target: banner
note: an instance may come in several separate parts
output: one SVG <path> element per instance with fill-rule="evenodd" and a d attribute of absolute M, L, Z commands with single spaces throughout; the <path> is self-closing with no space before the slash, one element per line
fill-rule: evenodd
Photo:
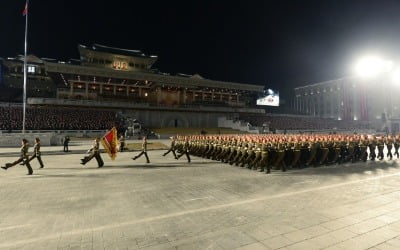
<path fill-rule="evenodd" d="M 114 127 L 106 133 L 101 139 L 101 143 L 111 159 L 111 160 L 115 160 L 118 151 L 117 148 L 118 143 L 117 136 L 117 131 L 115 127 Z"/>

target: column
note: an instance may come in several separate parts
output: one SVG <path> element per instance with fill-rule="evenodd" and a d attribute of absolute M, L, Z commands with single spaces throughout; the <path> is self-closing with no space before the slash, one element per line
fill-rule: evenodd
<path fill-rule="evenodd" d="M 100 94 L 103 94 L 103 83 L 100 83 Z"/>
<path fill-rule="evenodd" d="M 139 97 L 143 96 L 141 94 L 141 89 L 143 88 L 139 87 L 138 88 L 138 93 Z"/>
<path fill-rule="evenodd" d="M 185 88 L 183 91 L 183 104 L 186 104 L 187 96 L 187 92 Z"/>
<path fill-rule="evenodd" d="M 126 86 L 126 96 L 129 96 L 129 86 Z"/>
<path fill-rule="evenodd" d="M 116 96 L 116 85 L 113 85 L 113 95 Z"/>
<path fill-rule="evenodd" d="M 181 91 L 177 91 L 177 102 L 179 106 L 180 104 L 180 100 L 181 98 L 180 97 Z"/>

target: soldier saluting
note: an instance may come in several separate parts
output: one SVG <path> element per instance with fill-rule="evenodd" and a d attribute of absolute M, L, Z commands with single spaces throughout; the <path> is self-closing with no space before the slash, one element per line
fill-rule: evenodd
<path fill-rule="evenodd" d="M 20 152 L 20 156 L 17 160 L 12 163 L 6 163 L 5 166 L 0 167 L 5 170 L 18 164 L 19 163 L 24 162 L 24 165 L 27 167 L 28 171 L 28 175 L 32 175 L 33 173 L 33 171 L 29 163 L 28 153 L 29 145 L 27 140 L 22 138 Z"/>

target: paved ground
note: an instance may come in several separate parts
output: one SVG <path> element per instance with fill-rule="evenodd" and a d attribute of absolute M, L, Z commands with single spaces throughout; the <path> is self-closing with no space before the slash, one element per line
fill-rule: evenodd
<path fill-rule="evenodd" d="M 400 249 L 400 160 L 362 163 L 290 171 L 285 173 L 275 171 L 269 175 L 194 157 L 189 165 L 183 158 L 177 161 L 170 156 L 162 157 L 162 150 L 148 152 L 152 163 L 146 164 L 144 158 L 132 161 L 133 152 L 121 153 L 113 163 L 104 153 L 105 167 L 98 170 L 94 161 L 83 167 L 79 164 L 80 154 L 73 154 L 89 147 L 86 142 L 71 147 L 73 153 L 58 152 L 62 147 L 43 147 L 45 168 L 37 171 L 38 163 L 33 161 L 34 176 L 26 176 L 26 168 L 19 166 L 0 173 L 0 249 L 229 249 L 377 249 Z M 19 149 L 0 148 L 0 163 L 6 163 L 16 158 L 8 154 Z"/>

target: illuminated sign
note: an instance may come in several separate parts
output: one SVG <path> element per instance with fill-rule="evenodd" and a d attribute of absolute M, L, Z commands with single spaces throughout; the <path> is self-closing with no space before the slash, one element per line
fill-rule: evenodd
<path fill-rule="evenodd" d="M 128 63 L 125 61 L 115 60 L 113 63 L 113 68 L 117 70 L 128 70 Z"/>
<path fill-rule="evenodd" d="M 257 99 L 256 102 L 257 105 L 274 106 L 279 106 L 279 92 L 275 91 L 274 91 L 271 89 L 267 89 L 264 94 L 266 94 L 262 97 Z"/>

